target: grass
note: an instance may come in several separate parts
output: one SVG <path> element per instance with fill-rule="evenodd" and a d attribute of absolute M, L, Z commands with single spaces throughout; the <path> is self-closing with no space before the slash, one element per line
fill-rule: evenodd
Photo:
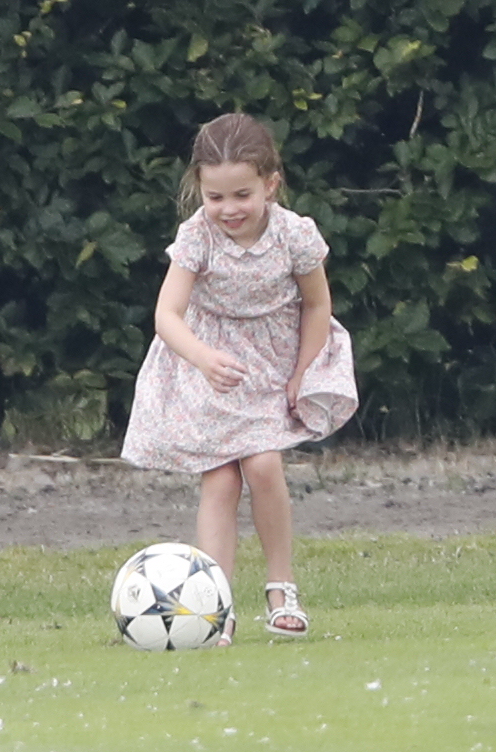
<path fill-rule="evenodd" d="M 312 619 L 311 637 L 299 642 L 274 641 L 263 629 L 263 564 L 255 540 L 242 543 L 235 589 L 239 624 L 235 649 L 156 654 L 137 653 L 117 640 L 117 632 L 108 609 L 108 596 L 116 568 L 138 547 L 64 552 L 37 549 L 10 549 L 0 552 L 0 749 L 10 752 L 151 752 L 174 750 L 234 751 L 269 750 L 284 752 L 308 749 L 332 752 L 486 752 L 496 749 L 496 615 L 495 535 L 432 541 L 400 536 L 297 541 L 296 554 L 298 576 Z"/>

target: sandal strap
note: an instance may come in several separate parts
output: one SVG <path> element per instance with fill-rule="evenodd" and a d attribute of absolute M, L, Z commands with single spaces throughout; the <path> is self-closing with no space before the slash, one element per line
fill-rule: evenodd
<path fill-rule="evenodd" d="M 232 633 L 230 634 L 224 630 L 220 636 L 218 641 L 223 640 L 227 642 L 230 647 L 233 641 L 234 634 L 236 630 L 236 626 L 237 620 L 235 615 L 232 609 L 225 622 L 225 627 L 229 621 L 232 621 L 233 625 Z"/>
<path fill-rule="evenodd" d="M 265 588 L 266 594 L 273 590 L 281 590 L 284 594 L 284 607 L 289 614 L 299 609 L 298 596 L 298 590 L 296 584 L 294 583 L 284 581 L 280 582 L 271 581 L 267 583 Z"/>
<path fill-rule="evenodd" d="M 299 608 L 289 611 L 284 607 L 278 607 L 272 610 L 268 615 L 268 623 L 272 626 L 274 625 L 276 620 L 280 617 L 285 617 L 289 616 L 294 617 L 300 620 L 303 623 L 305 631 L 309 625 L 309 620 L 308 615 Z M 287 632 L 297 631 L 298 630 L 287 629 L 283 630 Z"/>
<path fill-rule="evenodd" d="M 295 583 L 284 581 L 272 581 L 267 583 L 265 589 L 267 597 L 269 592 L 273 590 L 281 590 L 284 594 L 284 604 L 273 609 L 267 608 L 267 613 L 268 623 L 273 625 L 278 618 L 289 616 L 299 619 L 307 629 L 309 624 L 309 619 L 306 613 L 302 610 L 298 600 L 298 589 Z"/>
<path fill-rule="evenodd" d="M 265 589 L 266 593 L 272 590 L 281 590 L 285 592 L 287 591 L 291 591 L 298 595 L 298 589 L 296 584 L 292 582 L 282 581 L 271 581 L 266 583 Z"/>

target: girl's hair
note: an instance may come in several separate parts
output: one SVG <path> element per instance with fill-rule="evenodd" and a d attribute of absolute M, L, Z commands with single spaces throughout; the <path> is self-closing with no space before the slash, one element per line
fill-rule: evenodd
<path fill-rule="evenodd" d="M 179 211 L 182 217 L 190 216 L 201 204 L 200 187 L 200 168 L 204 165 L 219 165 L 225 162 L 239 163 L 246 162 L 252 165 L 260 176 L 265 178 L 277 171 L 281 176 L 281 185 L 284 180 L 282 163 L 271 133 L 264 125 L 247 114 L 239 113 L 232 113 L 220 116 L 202 126 L 194 142 L 191 160 L 181 182 L 178 201 Z"/>

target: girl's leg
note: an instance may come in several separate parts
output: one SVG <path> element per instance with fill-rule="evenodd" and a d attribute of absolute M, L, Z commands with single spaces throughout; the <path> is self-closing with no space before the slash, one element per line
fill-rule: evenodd
<path fill-rule="evenodd" d="M 270 451 L 240 460 L 242 471 L 250 489 L 251 494 L 253 519 L 267 563 L 267 581 L 293 581 L 292 560 L 292 513 L 289 493 L 284 474 L 281 452 Z M 301 628 L 301 621 L 294 617 L 279 617 L 274 626 L 295 630 Z M 270 592 L 269 597 L 271 609 L 284 604 L 283 591 L 275 590 Z"/>
<path fill-rule="evenodd" d="M 202 475 L 200 503 L 197 515 L 197 540 L 199 548 L 214 558 L 221 567 L 231 583 L 233 573 L 237 540 L 237 511 L 242 488 L 242 477 L 238 462 L 233 462 L 206 472 Z M 235 626 L 234 619 L 228 619 L 225 625 L 224 632 L 227 636 L 220 639 L 217 645 L 222 646 L 230 645 Z"/>
<path fill-rule="evenodd" d="M 201 494 L 197 517 L 197 539 L 199 548 L 214 558 L 221 567 L 229 581 L 232 579 L 237 541 L 237 513 L 242 487 L 242 478 L 238 461 L 202 473 Z"/>

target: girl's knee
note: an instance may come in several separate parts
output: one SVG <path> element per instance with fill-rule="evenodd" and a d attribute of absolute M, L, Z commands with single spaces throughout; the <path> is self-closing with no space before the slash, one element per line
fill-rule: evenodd
<path fill-rule="evenodd" d="M 236 497 L 240 494 L 242 483 L 242 477 L 238 461 L 226 464 L 204 473 L 202 477 L 202 495 L 206 495 L 231 496 Z"/>
<path fill-rule="evenodd" d="M 279 483 L 283 480 L 284 476 L 282 464 L 282 458 L 280 452 L 266 452 L 261 454 L 252 456 L 241 460 L 241 465 L 243 473 L 250 488 L 259 487 L 269 487 Z"/>

